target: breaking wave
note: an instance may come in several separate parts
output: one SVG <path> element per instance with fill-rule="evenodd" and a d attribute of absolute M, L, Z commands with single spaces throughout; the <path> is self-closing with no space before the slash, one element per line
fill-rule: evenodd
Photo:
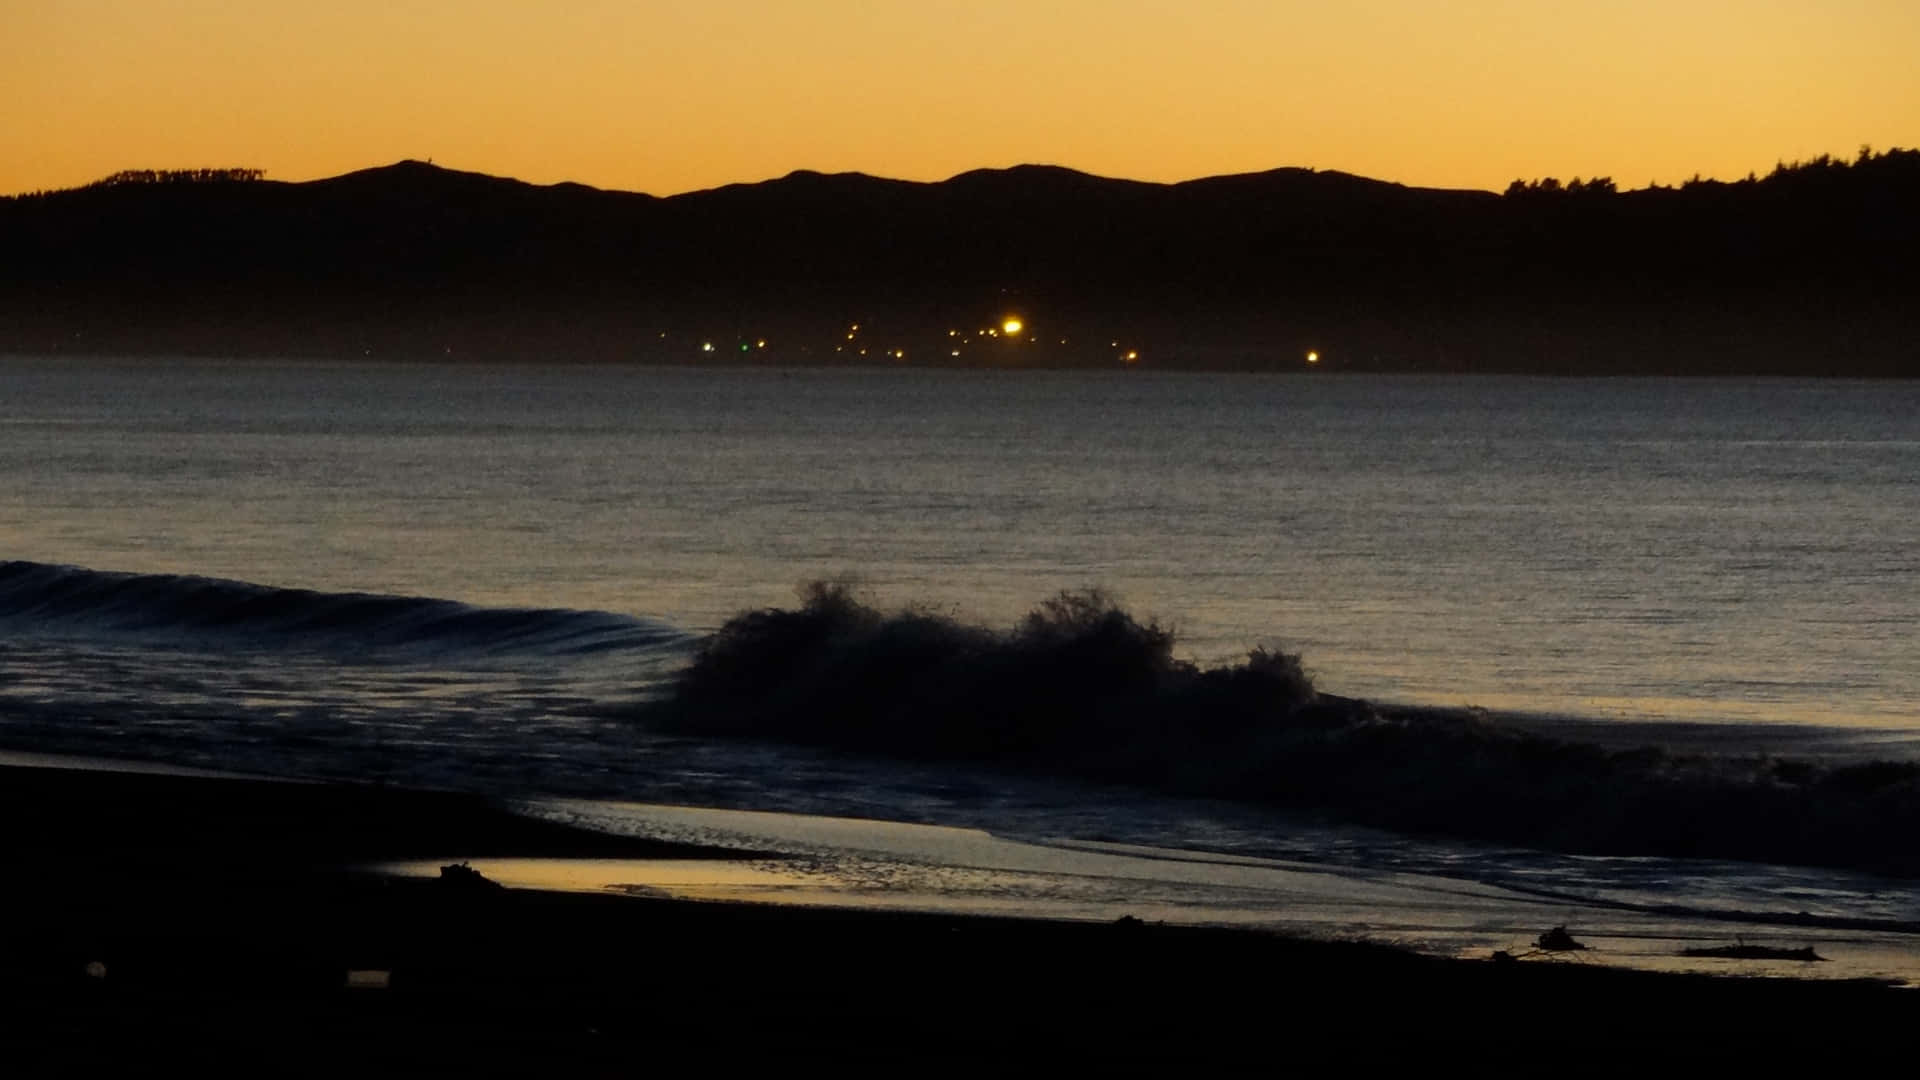
<path fill-rule="evenodd" d="M 60 565 L 15 561 L 0 563 L 0 628 L 41 637 L 118 641 L 182 648 L 294 649 L 366 660 L 419 661 L 522 656 L 556 658 L 656 647 L 685 641 L 685 633 L 665 623 L 606 612 L 542 609 L 478 607 L 447 600 L 363 593 L 331 593 L 185 575 L 106 572 Z"/>
<path fill-rule="evenodd" d="M 1172 633 L 1150 621 L 1143 623 L 1098 592 L 1060 594 L 1008 631 L 986 629 L 920 609 L 884 613 L 859 600 L 844 585 L 809 585 L 800 608 L 744 612 L 702 643 L 667 695 L 641 707 L 643 720 L 682 733 L 773 739 L 907 759 L 960 761 L 1303 810 L 1358 824 L 1575 853 L 1696 857 L 1853 868 L 1920 877 L 1920 763 L 1825 764 L 1776 758 L 1683 754 L 1652 746 L 1621 751 L 1529 733 L 1468 710 L 1380 706 L 1317 692 L 1295 656 L 1260 648 L 1239 664 L 1206 669 L 1174 658 Z"/>

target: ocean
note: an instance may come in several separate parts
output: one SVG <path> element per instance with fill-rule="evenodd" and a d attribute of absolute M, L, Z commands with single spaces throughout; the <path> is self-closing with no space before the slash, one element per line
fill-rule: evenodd
<path fill-rule="evenodd" d="M 1638 943 L 1776 931 L 1854 958 L 1827 971 L 1911 975 L 1920 896 L 1911 879 L 1849 856 L 1818 868 L 1709 849 L 1702 858 L 1493 841 L 1435 810 L 1434 828 L 1383 828 L 1365 804 L 1248 798 L 1246 784 L 1145 786 L 1068 767 L 1003 766 L 667 728 L 648 719 L 711 634 L 740 612 L 793 606 L 807 582 L 842 581 L 871 605 L 1004 629 L 1062 590 L 1105 589 L 1134 619 L 1173 631 L 1175 656 L 1200 668 L 1239 663 L 1256 645 L 1299 654 L 1320 691 L 1374 702 L 1484 709 L 1526 729 L 1627 751 L 1642 744 L 1746 764 L 1705 769 L 1749 788 L 1796 784 L 1770 755 L 1837 769 L 1873 760 L 1920 761 L 1920 651 L 1911 645 L 1920 614 L 1920 386 L 1910 382 L 1365 377 L 1330 375 L 692 369 L 571 365 L 408 365 L 10 358 L 0 364 L 0 749 L 273 774 L 481 789 L 541 813 L 632 831 L 806 850 L 812 878 L 728 883 L 725 894 L 1099 916 L 1121 911 L 1379 937 L 1455 953 L 1514 944 L 1521 927 L 1579 920 L 1640 967 L 1667 962 Z M 1897 866 L 1916 852 L 1884 808 L 1911 806 L 1920 783 L 1898 769 L 1846 811 Z M 1458 762 L 1437 759 L 1399 784 L 1442 791 Z"/>

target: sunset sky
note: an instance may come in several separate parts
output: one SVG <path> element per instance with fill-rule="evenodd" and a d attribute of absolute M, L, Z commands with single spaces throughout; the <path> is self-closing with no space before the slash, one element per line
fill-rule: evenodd
<path fill-rule="evenodd" d="M 812 168 L 929 180 L 977 167 L 1044 161 L 1111 176 L 1165 181 L 1299 164 L 1431 186 L 1499 188 L 1516 177 L 1610 175 L 1623 187 L 1768 170 L 1776 160 L 1920 143 L 1920 3 L 1915 0 L 963 0 L 570 0 L 561 4 L 502 0 L 5 0 L 0 27 L 0 193 L 76 185 L 123 168 L 260 167 L 273 179 L 310 179 L 410 157 L 541 182 L 565 180 L 664 194 Z"/>

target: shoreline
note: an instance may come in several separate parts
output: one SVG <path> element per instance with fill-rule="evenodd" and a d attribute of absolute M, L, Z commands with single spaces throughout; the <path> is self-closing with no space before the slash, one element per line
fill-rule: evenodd
<path fill-rule="evenodd" d="M 346 1062 L 361 1070 L 564 1065 L 631 1072 L 662 1048 L 771 1059 L 913 1055 L 920 1064 L 1035 1054 L 1080 1060 L 1196 1060 L 1254 1051 L 1280 1059 L 1411 1060 L 1566 1051 L 1614 1060 L 1772 1060 L 1782 1053 L 1841 1054 L 1891 1036 L 1920 1009 L 1920 997 L 1881 984 L 1637 972 L 1566 962 L 1499 963 L 1431 957 L 1382 945 L 1308 940 L 1253 930 L 872 911 L 502 889 L 383 877 L 354 868 L 385 858 L 502 855 L 750 860 L 755 854 L 609 836 L 519 818 L 474 795 L 0 765 L 0 807 L 10 814 L 3 909 L 24 932 L 0 958 L 0 991 L 19 1025 L 29 1066 L 90 1067 L 165 1059 L 274 1062 L 319 1072 Z M 386 990 L 347 989 L 348 970 L 390 972 Z"/>

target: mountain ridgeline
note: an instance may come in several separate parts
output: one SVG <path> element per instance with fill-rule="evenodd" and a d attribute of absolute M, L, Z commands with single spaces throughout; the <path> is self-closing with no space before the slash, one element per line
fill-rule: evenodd
<path fill-rule="evenodd" d="M 1116 366 L 1340 371 L 1920 375 L 1920 151 L 1863 152 L 1852 161 L 1821 158 L 1744 180 L 1618 191 L 1610 181 L 1516 183 L 1504 193 L 1413 188 L 1334 172 L 1293 169 L 1165 184 L 1112 180 L 1041 165 L 970 172 L 936 184 L 810 173 L 664 198 L 564 184 L 543 186 L 409 162 L 306 183 L 268 182 L 249 169 L 127 172 L 83 188 L 0 200 L 0 351 L 38 354 L 213 355 L 1039 367 Z"/>

